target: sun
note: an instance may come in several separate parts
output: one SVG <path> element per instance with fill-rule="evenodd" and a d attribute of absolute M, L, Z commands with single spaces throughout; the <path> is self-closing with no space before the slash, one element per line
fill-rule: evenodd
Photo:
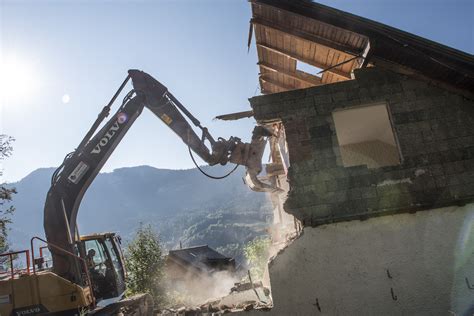
<path fill-rule="evenodd" d="M 27 61 L 17 56 L 6 56 L 0 55 L 0 100 L 6 100 L 23 99 L 31 94 L 36 90 L 38 83 L 36 80 L 35 72 L 33 66 Z"/>
<path fill-rule="evenodd" d="M 62 101 L 65 105 L 66 104 L 70 102 L 70 95 L 68 94 L 64 94 L 62 97 Z"/>

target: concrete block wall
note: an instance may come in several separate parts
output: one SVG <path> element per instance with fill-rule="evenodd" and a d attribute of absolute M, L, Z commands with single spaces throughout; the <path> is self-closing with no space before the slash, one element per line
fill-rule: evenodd
<path fill-rule="evenodd" d="M 355 80 L 251 98 L 250 102 L 258 122 L 282 121 L 285 128 L 291 164 L 288 174 L 290 189 L 284 209 L 299 219 L 306 227 L 348 220 L 455 205 L 462 205 L 474 200 L 474 101 L 424 81 L 376 68 L 366 68 L 355 71 Z M 332 113 L 336 110 L 370 105 L 379 102 L 386 102 L 401 155 L 401 165 L 371 169 L 364 166 L 343 167 Z"/>

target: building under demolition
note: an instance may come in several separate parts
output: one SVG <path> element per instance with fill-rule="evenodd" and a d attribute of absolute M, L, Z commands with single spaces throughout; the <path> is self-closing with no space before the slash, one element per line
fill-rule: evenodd
<path fill-rule="evenodd" d="M 187 283 L 189 279 L 198 280 L 207 278 L 213 274 L 218 272 L 225 271 L 231 273 L 235 272 L 236 267 L 234 259 L 223 255 L 206 245 L 199 246 L 181 249 L 171 250 L 166 258 L 166 274 L 167 276 L 173 284 Z"/>
<path fill-rule="evenodd" d="M 273 129 L 276 136 L 271 143 L 272 162 L 267 169 L 268 178 L 285 192 L 273 193 L 276 224 L 303 226 L 302 234 L 269 262 L 269 273 L 274 307 L 268 313 L 274 315 L 392 314 L 471 315 L 474 311 L 474 56 L 376 22 L 308 1 L 251 0 L 252 13 L 249 43 L 254 39 L 258 54 L 259 78 L 262 95 L 249 99 L 257 123 Z M 264 312 L 253 311 L 246 314 L 259 314 Z"/>

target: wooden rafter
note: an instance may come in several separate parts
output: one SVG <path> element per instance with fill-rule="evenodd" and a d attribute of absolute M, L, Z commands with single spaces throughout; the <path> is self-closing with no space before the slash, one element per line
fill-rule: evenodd
<path fill-rule="evenodd" d="M 309 33 L 299 29 L 289 27 L 288 25 L 284 25 L 266 20 L 259 17 L 251 18 L 251 23 L 275 30 L 279 32 L 299 38 L 303 40 L 311 42 L 325 47 L 329 49 L 333 49 L 338 51 L 346 55 L 350 58 L 361 54 L 361 52 L 349 46 L 338 43 L 317 35 Z"/>
<path fill-rule="evenodd" d="M 272 79 L 267 76 L 265 75 L 267 74 L 260 74 L 260 80 L 264 82 L 268 83 L 282 89 L 287 90 L 293 90 L 297 89 L 296 87 L 287 85 L 278 81 Z"/>
<path fill-rule="evenodd" d="M 263 62 L 259 62 L 258 65 L 259 65 L 264 69 L 265 69 L 269 71 L 278 73 L 288 77 L 313 86 L 315 85 L 319 85 L 322 83 L 321 78 L 299 70 L 295 70 L 295 72 L 290 71 L 286 70 L 283 68 L 278 66 Z"/>
<path fill-rule="evenodd" d="M 262 48 L 287 57 L 298 60 L 313 66 L 324 70 L 325 69 L 331 67 L 331 65 L 328 65 L 320 63 L 310 59 L 304 58 L 304 57 L 291 52 L 284 49 L 274 47 L 267 44 L 259 43 L 257 43 L 257 46 Z M 331 69 L 327 71 L 325 71 L 336 75 L 337 75 L 345 79 L 351 79 L 351 75 L 338 69 Z"/>
<path fill-rule="evenodd" d="M 267 85 L 270 89 L 265 88 L 263 78 L 262 80 L 262 76 L 259 75 L 260 76 L 258 78 L 261 89 L 260 87 L 260 92 L 263 94 L 270 94 L 278 92 L 279 91 L 274 91 L 274 86 L 268 85 Z"/>

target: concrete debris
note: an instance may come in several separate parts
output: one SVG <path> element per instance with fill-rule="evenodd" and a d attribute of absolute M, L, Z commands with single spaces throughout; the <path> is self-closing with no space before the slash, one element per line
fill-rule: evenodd
<path fill-rule="evenodd" d="M 257 281 L 259 282 L 254 282 L 252 287 L 252 284 L 249 282 L 244 283 L 238 282 L 240 283 L 235 283 L 235 286 L 231 288 L 231 293 L 236 292 L 240 292 L 253 289 L 254 286 L 255 288 L 262 287 L 263 287 L 263 285 L 261 281 Z"/>
<path fill-rule="evenodd" d="M 245 282 L 235 283 L 235 286 L 231 290 L 230 294 L 221 298 L 209 300 L 199 306 L 189 307 L 184 306 L 174 309 L 166 309 L 156 313 L 158 315 L 180 315 L 189 316 L 200 315 L 207 316 L 224 314 L 234 312 L 238 312 L 254 310 L 269 310 L 273 307 L 269 289 L 263 286 L 262 282 L 259 281 L 252 284 L 249 282 Z M 256 296 L 254 290 L 258 292 Z"/>

